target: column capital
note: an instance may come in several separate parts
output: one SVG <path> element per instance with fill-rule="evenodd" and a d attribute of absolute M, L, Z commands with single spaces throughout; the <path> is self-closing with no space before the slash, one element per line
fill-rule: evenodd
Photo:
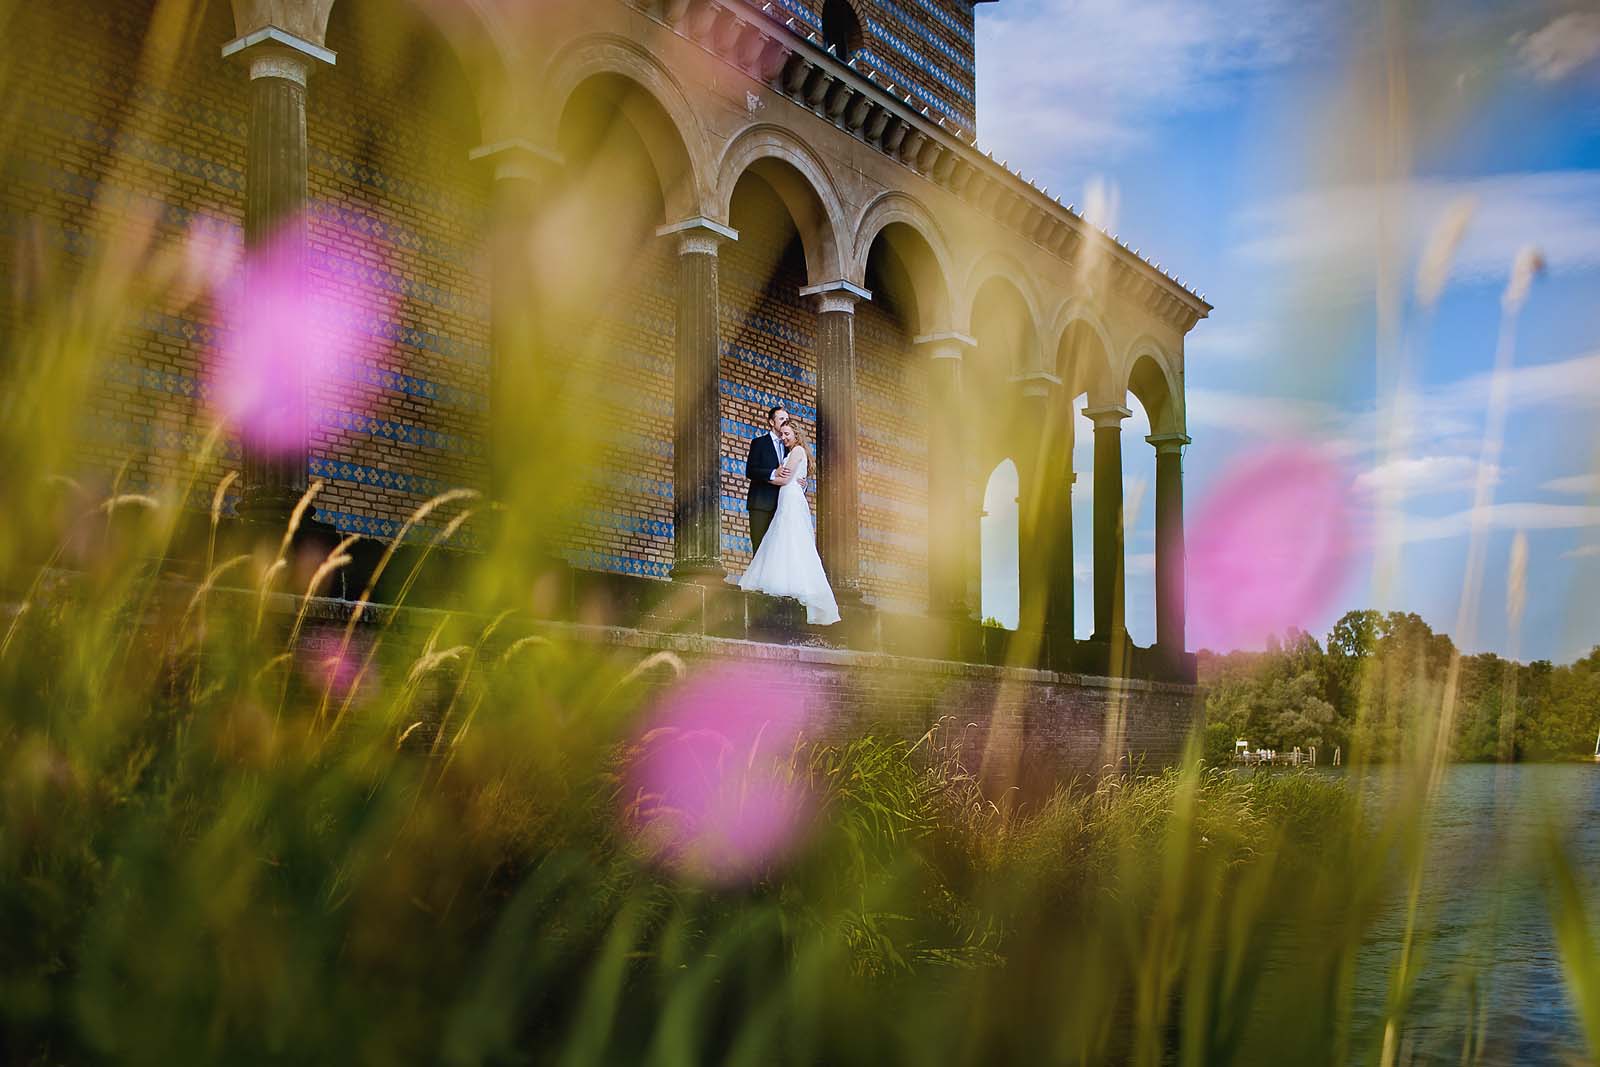
<path fill-rule="evenodd" d="M 240 59 L 247 63 L 251 80 L 268 77 L 281 78 L 305 86 L 314 62 L 331 66 L 336 65 L 336 52 L 273 26 L 267 26 L 230 41 L 222 46 L 221 55 L 223 59 Z"/>
<path fill-rule="evenodd" d="M 1041 371 L 1036 371 L 1012 377 L 1011 382 L 1019 386 L 1024 397 L 1035 398 L 1043 398 L 1049 396 L 1062 385 L 1062 380 L 1059 376 Z"/>
<path fill-rule="evenodd" d="M 703 216 L 697 216 L 661 226 L 655 230 L 657 237 L 677 236 L 678 241 L 678 251 L 680 255 L 698 254 L 716 255 L 723 241 L 737 241 L 740 237 L 738 231 Z"/>
<path fill-rule="evenodd" d="M 475 162 L 481 162 L 492 168 L 494 180 L 524 179 L 533 180 L 564 165 L 564 158 L 555 151 L 543 148 L 524 138 L 508 138 L 499 141 L 486 143 L 468 151 L 468 160 Z"/>
<path fill-rule="evenodd" d="M 862 300 L 871 301 L 872 295 L 870 291 L 846 280 L 840 279 L 802 287 L 798 292 L 801 297 L 816 297 L 819 313 L 839 312 L 846 313 L 853 313 L 858 302 Z"/>
<path fill-rule="evenodd" d="M 1169 433 L 1167 434 L 1153 434 L 1146 437 L 1146 441 L 1154 447 L 1158 455 L 1171 454 L 1180 454 L 1183 447 L 1191 444 L 1191 439 L 1188 435 L 1181 433 Z"/>
<path fill-rule="evenodd" d="M 1131 408 L 1118 404 L 1110 404 L 1092 408 L 1086 408 L 1083 412 L 1084 417 L 1091 419 L 1097 429 L 1119 428 L 1122 420 L 1132 416 Z"/>
<path fill-rule="evenodd" d="M 913 345 L 920 348 L 926 346 L 930 360 L 951 360 L 960 361 L 963 357 L 964 352 L 976 349 L 977 345 L 975 338 L 955 331 L 941 331 L 918 336 L 913 339 Z"/>

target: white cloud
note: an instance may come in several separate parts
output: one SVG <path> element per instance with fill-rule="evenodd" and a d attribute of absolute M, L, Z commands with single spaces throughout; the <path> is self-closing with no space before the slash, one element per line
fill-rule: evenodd
<path fill-rule="evenodd" d="M 1595 543 L 1582 546 L 1564 553 L 1562 558 L 1569 558 L 1573 559 L 1582 558 L 1595 558 L 1600 557 L 1600 543 Z"/>
<path fill-rule="evenodd" d="M 1471 508 L 1436 518 L 1409 517 L 1404 520 L 1404 540 L 1408 542 L 1440 540 L 1463 536 L 1470 532 L 1476 521 L 1489 530 L 1531 530 L 1600 528 L 1600 506 L 1545 504 L 1525 502 L 1508 502 L 1488 505 L 1475 509 Z"/>
<path fill-rule="evenodd" d="M 1600 56 L 1600 12 L 1570 12 L 1557 18 L 1533 33 L 1514 35 L 1511 43 L 1516 47 L 1518 60 L 1538 79 L 1544 81 L 1560 80 Z"/>
<path fill-rule="evenodd" d="M 1586 474 L 1552 479 L 1542 484 L 1540 488 L 1553 492 L 1578 495 L 1587 495 L 1600 494 L 1600 474 Z"/>
<path fill-rule="evenodd" d="M 1481 372 L 1441 386 L 1417 390 L 1393 401 L 1400 406 L 1382 413 L 1371 407 L 1354 410 L 1323 401 L 1195 387 L 1186 389 L 1186 414 L 1188 429 L 1217 430 L 1263 437 L 1313 436 L 1336 454 L 1354 460 L 1379 454 L 1389 443 L 1387 419 L 1395 420 L 1393 445 L 1401 455 L 1376 461 L 1365 482 L 1369 488 L 1391 483 L 1385 480 L 1410 477 L 1420 480 L 1445 475 L 1447 456 L 1459 475 L 1471 469 L 1467 484 L 1475 479 L 1476 452 L 1481 445 L 1482 423 L 1494 384 L 1493 372 Z M 1600 411 L 1600 351 L 1563 360 L 1510 367 L 1501 378 L 1509 411 L 1537 411 L 1543 418 L 1562 413 Z M 1577 480 L 1559 480 L 1543 485 L 1555 491 L 1580 492 Z"/>
<path fill-rule="evenodd" d="M 1600 171 L 1554 171 L 1489 176 L 1462 180 L 1421 179 L 1400 183 L 1335 186 L 1310 190 L 1245 208 L 1235 221 L 1242 235 L 1240 254 L 1260 265 L 1293 273 L 1300 281 L 1343 292 L 1371 291 L 1381 248 L 1392 246 L 1405 264 L 1417 263 L 1430 234 L 1451 209 L 1465 197 L 1478 205 L 1457 249 L 1450 277 L 1455 281 L 1504 283 L 1520 249 L 1533 244 L 1542 252 L 1552 273 L 1600 269 Z"/>
<path fill-rule="evenodd" d="M 1287 64 L 1316 40 L 1322 4 L 1296 0 L 1039 0 L 1035 3 L 981 7 L 976 23 L 979 130 L 984 146 L 1034 172 L 1065 159 L 1100 162 L 1143 142 L 1148 119 L 1205 106 L 1221 98 L 1220 80 L 1240 73 Z"/>
<path fill-rule="evenodd" d="M 1303 435 L 1309 432 L 1328 433 L 1347 420 L 1348 413 L 1334 405 L 1325 402 L 1278 396 L 1261 395 L 1191 386 L 1186 389 L 1185 400 L 1186 425 L 1190 431 L 1209 428 L 1270 437 Z"/>
<path fill-rule="evenodd" d="M 1437 456 L 1402 457 L 1380 463 L 1364 471 L 1356 477 L 1354 484 L 1356 489 L 1375 493 L 1383 492 L 1405 497 L 1468 489 L 1476 485 L 1479 463 L 1474 457 L 1454 456 Z M 1500 481 L 1500 469 L 1491 465 L 1489 472 L 1491 485 Z"/>

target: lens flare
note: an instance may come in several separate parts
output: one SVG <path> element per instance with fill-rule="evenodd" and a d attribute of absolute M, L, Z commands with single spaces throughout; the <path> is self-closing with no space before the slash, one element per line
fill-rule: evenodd
<path fill-rule="evenodd" d="M 1346 473 L 1318 452 L 1298 446 L 1279 446 L 1233 465 L 1195 512 L 1188 537 L 1189 588 L 1196 639 L 1202 645 L 1224 649 L 1256 645 L 1292 626 L 1305 626 L 1330 606 L 1348 571 L 1352 547 L 1352 514 Z"/>
<path fill-rule="evenodd" d="M 386 256 L 371 240 L 348 230 L 331 235 L 318 228 L 316 255 L 311 257 L 302 219 L 286 223 L 272 240 L 247 252 L 239 266 L 224 277 L 216 289 L 225 335 L 212 357 L 212 402 L 217 412 L 250 446 L 273 455 L 294 455 L 303 448 L 313 404 L 360 411 L 365 390 L 358 365 L 377 363 L 387 343 L 370 325 L 391 319 L 393 299 L 376 281 L 386 275 Z"/>
<path fill-rule="evenodd" d="M 807 828 L 812 807 L 805 785 L 792 760 L 812 718 L 801 694 L 781 691 L 749 669 L 717 668 L 689 679 L 664 695 L 637 742 L 630 762 L 627 818 L 635 838 L 656 861 L 692 880 L 725 885 L 751 881 L 791 850 Z"/>

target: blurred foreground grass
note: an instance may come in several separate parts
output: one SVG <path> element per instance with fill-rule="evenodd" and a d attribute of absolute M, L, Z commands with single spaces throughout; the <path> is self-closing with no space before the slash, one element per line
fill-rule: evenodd
<path fill-rule="evenodd" d="M 381 620 L 347 627 L 316 618 L 306 597 L 279 592 L 292 569 L 266 556 L 209 567 L 257 584 L 177 581 L 148 562 L 176 526 L 170 503 L 131 497 L 72 519 L 76 567 L 53 566 L 8 604 L 0 662 L 5 714 L 0 729 L 0 1009 L 7 1062 L 651 1063 L 1346 1062 L 1382 1055 L 1383 1035 L 1351 1022 L 1352 981 L 1364 932 L 1418 859 L 1422 785 L 1377 812 L 1337 781 L 1304 773 L 1246 777 L 1189 764 L 1157 776 L 1081 782 L 1020 810 L 1002 809 L 963 768 L 961 733 L 946 723 L 917 744 L 869 738 L 797 747 L 777 770 L 810 791 L 814 815 L 806 838 L 737 886 L 700 886 L 655 862 L 628 809 L 625 773 L 641 719 L 678 663 L 537 636 L 507 637 L 507 615 L 424 613 L 426 634 L 405 642 Z M 1560 900 L 1571 940 L 1586 937 L 1579 880 L 1567 872 Z M 1570 972 L 1593 1034 L 1594 963 L 1577 951 Z M 1395 975 L 1393 1024 L 1404 1026 L 1405 963 Z"/>

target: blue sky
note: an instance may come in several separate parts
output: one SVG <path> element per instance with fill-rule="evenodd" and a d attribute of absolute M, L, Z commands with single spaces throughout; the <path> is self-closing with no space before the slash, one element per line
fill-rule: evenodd
<path fill-rule="evenodd" d="M 1356 606 L 1415 611 L 1471 650 L 1568 661 L 1600 643 L 1600 135 L 1600 2 L 1457 3 L 1380 28 L 1375 6 L 1303 0 L 1003 0 L 977 6 L 979 144 L 1070 201 L 1101 203 L 1114 232 L 1205 293 L 1217 310 L 1186 339 L 1189 447 L 1185 461 L 1188 514 L 1239 457 L 1285 442 L 1318 442 L 1348 475 L 1349 507 L 1367 534 L 1353 553 L 1344 590 L 1298 623 L 1321 637 L 1342 612 Z M 1153 464 L 1141 412 L 1128 422 L 1124 448 L 1130 505 L 1128 624 L 1139 644 L 1153 639 Z M 1518 253 L 1531 245 L 1546 262 L 1514 321 L 1506 370 L 1494 374 L 1504 295 Z M 1453 217 L 1458 235 L 1443 292 L 1431 306 L 1416 291 L 1419 262 Z M 1089 629 L 1088 507 L 1077 508 L 1079 635 Z M 1491 396 L 1505 398 L 1503 448 L 1485 453 Z M 1482 560 L 1481 594 L 1461 605 L 1475 529 Z M 1394 331 L 1380 333 L 1380 261 L 1398 309 Z M 1525 539 L 1525 610 L 1518 618 L 1513 544 Z M 1090 462 L 1086 422 L 1079 435 L 1080 503 Z M 1481 468 L 1490 494 L 1474 503 Z"/>

